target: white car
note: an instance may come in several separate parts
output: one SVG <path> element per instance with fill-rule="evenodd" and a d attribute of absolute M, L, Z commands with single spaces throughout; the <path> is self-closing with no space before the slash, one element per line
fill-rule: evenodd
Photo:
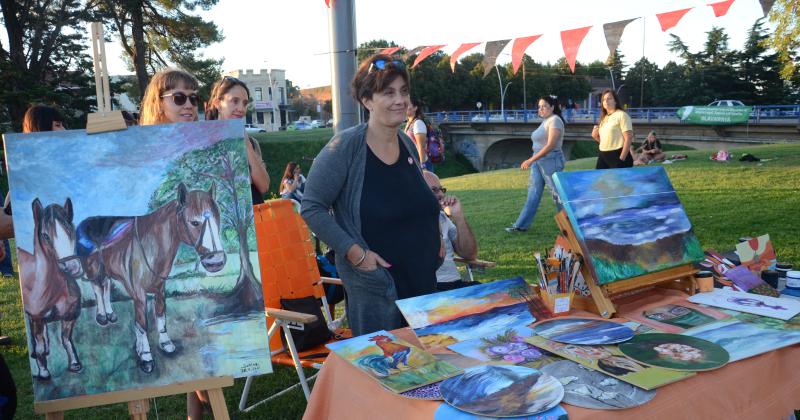
<path fill-rule="evenodd" d="M 266 130 L 253 124 L 245 124 L 245 128 L 246 132 L 255 132 L 264 133 L 267 131 Z"/>
<path fill-rule="evenodd" d="M 742 102 L 738 100 L 717 100 L 707 105 L 710 106 L 744 106 L 746 105 Z"/>

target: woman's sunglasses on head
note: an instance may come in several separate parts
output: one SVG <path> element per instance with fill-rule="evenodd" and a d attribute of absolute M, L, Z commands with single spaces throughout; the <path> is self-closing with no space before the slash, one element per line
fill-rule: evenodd
<path fill-rule="evenodd" d="M 401 69 L 405 68 L 405 64 L 403 61 L 395 59 L 394 60 L 378 59 L 372 62 L 368 72 L 372 72 L 374 68 L 375 69 L 382 70 L 386 70 L 386 67 L 391 64 L 396 67 Z"/>
<path fill-rule="evenodd" d="M 174 104 L 178 106 L 182 106 L 186 103 L 187 99 L 188 99 L 192 106 L 197 106 L 199 101 L 199 96 L 194 93 L 187 95 L 182 92 L 175 92 L 173 93 L 161 95 L 161 98 L 168 97 L 172 97 Z"/>

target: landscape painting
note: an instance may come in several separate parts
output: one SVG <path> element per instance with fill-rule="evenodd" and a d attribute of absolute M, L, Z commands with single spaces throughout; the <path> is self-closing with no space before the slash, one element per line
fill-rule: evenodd
<path fill-rule="evenodd" d="M 649 390 L 693 376 L 694 372 L 684 372 L 643 365 L 629 358 L 622 353 L 617 346 L 585 346 L 570 344 L 564 344 L 549 340 L 539 336 L 526 337 L 526 341 L 536 346 L 593 369 L 641 388 Z"/>
<path fill-rule="evenodd" d="M 521 296 L 529 291 L 529 287 L 521 277 L 499 280 L 474 286 L 395 301 L 397 306 L 425 348 L 442 347 L 462 341 L 494 335 L 509 328 L 524 327 L 536 321 L 529 311 L 527 302 Z"/>
<path fill-rule="evenodd" d="M 449 378 L 464 372 L 448 363 L 437 360 L 434 356 L 417 347 L 397 338 L 392 334 L 382 330 L 377 332 L 327 344 L 328 348 L 360 370 L 378 381 L 383 385 L 396 393 L 400 393 Z"/>
<path fill-rule="evenodd" d="M 723 347 L 729 353 L 731 362 L 733 362 L 788 346 L 800 343 L 800 316 L 795 317 L 788 321 L 783 321 L 778 319 L 750 314 L 740 313 L 728 319 L 708 324 L 688 330 L 683 334 L 713 342 Z"/>
<path fill-rule="evenodd" d="M 170 384 L 220 376 L 245 376 L 271 372 L 254 228 L 248 164 L 241 120 L 147 126 L 87 136 L 84 130 L 4 135 L 21 283 L 35 401 L 41 401 Z"/>
<path fill-rule="evenodd" d="M 670 290 L 663 290 L 661 295 L 646 296 L 636 300 L 630 304 L 617 305 L 619 316 L 641 323 L 658 330 L 670 333 L 681 333 L 689 329 L 715 322 L 719 320 L 730 318 L 730 315 L 715 309 L 694 304 L 686 301 L 686 297 L 682 293 Z"/>
<path fill-rule="evenodd" d="M 568 217 L 585 255 L 590 257 L 585 261 L 599 284 L 605 284 L 704 260 L 704 253 L 680 201 L 662 166 L 619 169 L 560 172 L 555 174 L 553 180 Z"/>

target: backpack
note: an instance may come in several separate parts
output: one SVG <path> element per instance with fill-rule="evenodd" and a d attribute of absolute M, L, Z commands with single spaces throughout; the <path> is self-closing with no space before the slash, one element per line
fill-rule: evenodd
<path fill-rule="evenodd" d="M 441 132 L 439 129 L 435 128 L 426 122 L 426 126 L 428 142 L 427 150 L 428 158 L 431 163 L 437 164 L 442 162 L 445 160 L 444 147 L 444 140 Z"/>

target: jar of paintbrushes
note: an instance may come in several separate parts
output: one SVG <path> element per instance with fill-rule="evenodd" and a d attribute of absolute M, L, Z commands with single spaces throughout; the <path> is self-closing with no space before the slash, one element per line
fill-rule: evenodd
<path fill-rule="evenodd" d="M 579 255 L 575 255 L 560 248 L 552 252 L 544 251 L 544 258 L 540 252 L 534 253 L 539 275 L 539 293 L 543 301 L 555 317 L 568 314 L 571 310 L 574 297 L 574 287 L 581 264 L 581 259 Z"/>

